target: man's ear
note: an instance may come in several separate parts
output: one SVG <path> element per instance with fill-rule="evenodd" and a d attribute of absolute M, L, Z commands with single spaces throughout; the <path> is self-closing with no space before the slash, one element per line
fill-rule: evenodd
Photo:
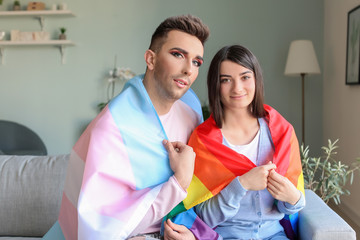
<path fill-rule="evenodd" d="M 154 68 L 155 63 L 156 59 L 156 53 L 149 49 L 145 52 L 144 56 L 145 60 L 145 61 L 147 65 L 147 67 L 149 70 L 153 70 Z"/>

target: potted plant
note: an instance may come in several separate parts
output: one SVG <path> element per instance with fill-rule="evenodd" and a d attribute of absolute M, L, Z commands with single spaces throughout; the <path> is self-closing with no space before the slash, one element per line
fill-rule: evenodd
<path fill-rule="evenodd" d="M 343 195 L 350 195 L 350 191 L 345 188 L 345 186 L 348 182 L 352 185 L 354 173 L 360 169 L 360 158 L 355 159 L 357 160 L 349 166 L 334 158 L 334 156 L 338 153 L 334 151 L 339 147 L 335 145 L 338 141 L 338 139 L 335 141 L 328 140 L 328 146 L 323 146 L 322 148 L 324 155 L 316 158 L 309 156 L 309 146 L 305 147 L 302 144 L 300 151 L 303 170 L 305 188 L 311 189 L 321 197 L 327 204 L 331 198 L 336 204 L 341 204 L 340 197 Z"/>
<path fill-rule="evenodd" d="M 115 90 L 115 81 L 119 80 L 117 81 L 123 82 L 123 84 L 132 78 L 136 75 L 133 71 L 128 68 L 117 68 L 115 62 L 114 69 L 109 71 L 110 76 L 111 77 L 107 79 L 108 81 L 107 93 L 108 99 L 106 102 L 102 102 L 97 105 L 99 111 L 103 111 L 101 110 L 114 98 Z"/>
<path fill-rule="evenodd" d="M 209 118 L 211 113 L 210 114 L 209 106 L 205 104 L 202 105 L 202 109 L 203 117 L 204 121 Z"/>
<path fill-rule="evenodd" d="M 17 0 L 15 1 L 14 2 L 13 9 L 14 11 L 18 11 L 21 10 L 20 2 Z"/>
<path fill-rule="evenodd" d="M 60 28 L 60 32 L 59 39 L 62 40 L 66 40 L 66 36 L 65 31 L 66 33 L 66 28 L 62 27 Z"/>

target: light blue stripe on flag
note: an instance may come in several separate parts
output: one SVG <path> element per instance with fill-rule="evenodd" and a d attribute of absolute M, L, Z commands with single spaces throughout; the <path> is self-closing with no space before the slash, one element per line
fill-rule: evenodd
<path fill-rule="evenodd" d="M 45 240 L 65 240 L 65 238 L 62 231 L 58 221 L 51 227 L 51 228 L 43 237 L 42 239 Z"/>
<path fill-rule="evenodd" d="M 129 157 L 136 183 L 136 188 L 141 189 L 157 185 L 166 181 L 173 173 L 169 165 L 168 156 L 166 151 L 162 144 L 162 140 L 167 138 L 157 114 L 143 85 L 141 77 L 135 77 L 126 84 L 121 94 L 114 98 L 109 105 L 109 109 L 120 132 L 124 142 Z M 152 172 L 157 174 L 149 174 Z"/>
<path fill-rule="evenodd" d="M 162 143 L 163 139 L 168 139 L 161 122 L 142 82 L 143 76 L 137 76 L 126 83 L 121 94 L 114 98 L 109 104 L 109 109 L 118 128 L 125 144 L 135 178 L 137 189 L 141 189 L 155 186 L 168 180 L 173 173 L 170 167 L 169 162 L 168 155 Z M 194 111 L 198 113 L 200 123 L 202 120 L 202 115 L 200 102 L 194 92 L 190 88 L 181 99 L 186 104 L 190 106 Z M 149 174 L 150 172 L 155 174 Z"/>

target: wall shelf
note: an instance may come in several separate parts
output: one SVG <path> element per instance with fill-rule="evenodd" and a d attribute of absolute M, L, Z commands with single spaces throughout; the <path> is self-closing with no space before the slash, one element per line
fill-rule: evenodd
<path fill-rule="evenodd" d="M 50 40 L 46 41 L 27 41 L 29 42 L 21 41 L 0 41 L 0 47 L 7 46 L 22 46 L 39 45 L 37 46 L 45 45 L 62 46 L 71 45 L 75 45 L 72 41 L 68 40 Z"/>
<path fill-rule="evenodd" d="M 26 11 L 0 11 L 0 17 L 20 16 L 33 16 L 37 17 L 44 16 L 76 16 L 69 10 L 48 10 L 34 11 L 30 11 L 24 10 Z"/>
<path fill-rule="evenodd" d="M 76 16 L 69 10 L 49 10 L 33 11 L 29 11 L 25 10 L 27 11 L 0 11 L 0 17 L 33 17 L 38 18 L 40 23 L 41 31 L 43 31 L 45 23 L 45 16 Z"/>
<path fill-rule="evenodd" d="M 65 47 L 67 46 L 71 46 L 75 45 L 72 41 L 68 40 L 51 40 L 47 41 L 31 41 L 27 42 L 21 41 L 0 41 L 0 50 L 1 64 L 4 64 L 4 61 L 5 47 L 25 46 L 52 46 L 59 47 L 60 52 L 61 56 L 61 60 L 62 64 L 65 64 Z"/>
<path fill-rule="evenodd" d="M 65 46 L 71 46 L 76 45 L 72 41 L 68 40 L 49 40 L 47 41 L 27 41 L 29 42 L 21 41 L 0 41 L 0 50 L 1 64 L 4 64 L 4 60 L 5 48 L 11 47 L 24 46 L 52 46 L 59 47 L 61 55 L 61 61 L 63 65 L 65 62 L 64 54 L 65 55 Z M 23 10 L 21 11 L 0 11 L 0 18 L 5 17 L 34 17 L 39 19 L 41 28 L 43 32 L 44 28 L 45 17 L 59 16 L 63 17 L 76 16 L 69 10 L 51 10 L 31 11 Z"/>

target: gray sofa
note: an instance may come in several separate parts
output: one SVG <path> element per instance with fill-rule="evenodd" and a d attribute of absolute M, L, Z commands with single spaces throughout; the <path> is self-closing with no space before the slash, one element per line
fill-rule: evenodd
<path fill-rule="evenodd" d="M 69 155 L 45 156 L 12 156 L 0 155 L 0 240 L 21 240 L 40 239 L 50 228 L 57 219 L 59 211 L 66 171 L 67 164 Z M 338 215 L 327 206 L 316 194 L 309 190 L 306 190 L 306 207 L 299 213 L 299 227 L 300 239 L 309 240 L 313 239 L 320 240 L 338 239 L 347 240 L 356 239 L 356 235 L 353 229 Z"/>
<path fill-rule="evenodd" d="M 50 228 L 57 219 L 62 195 L 62 191 L 66 174 L 66 169 L 69 155 L 45 156 L 26 156 L 0 155 L 0 240 L 40 239 Z"/>

